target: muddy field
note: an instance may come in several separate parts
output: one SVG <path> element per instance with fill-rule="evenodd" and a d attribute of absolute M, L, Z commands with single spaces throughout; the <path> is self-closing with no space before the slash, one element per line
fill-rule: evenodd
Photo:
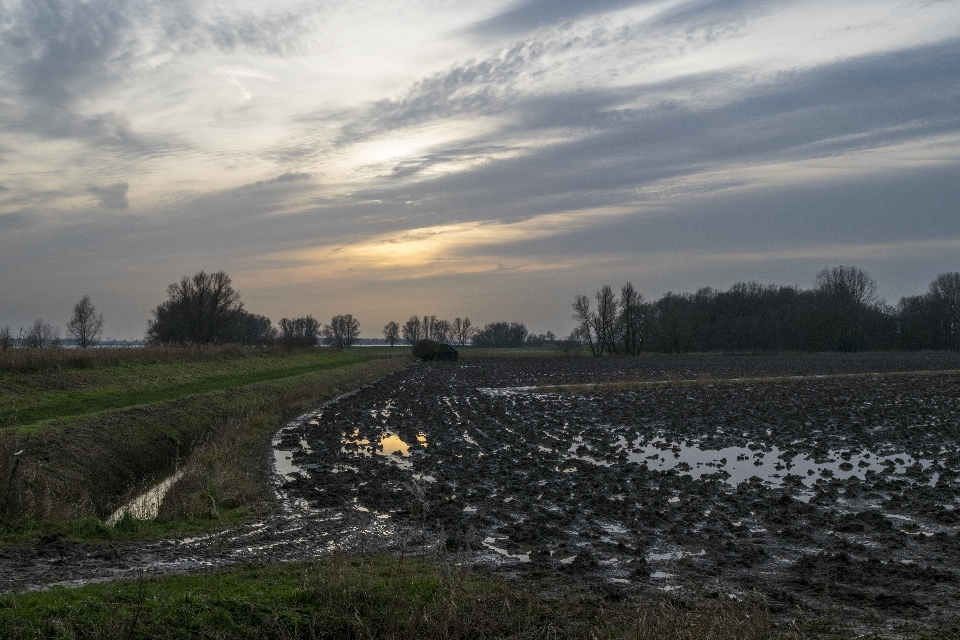
<path fill-rule="evenodd" d="M 839 618 L 862 630 L 956 626 L 960 598 L 960 354 L 848 355 L 469 360 L 458 363 L 416 364 L 299 418 L 282 429 L 274 440 L 278 513 L 261 521 L 194 538 L 102 545 L 44 539 L 31 546 L 0 548 L 0 593 L 151 573 L 181 572 L 253 561 L 275 562 L 318 557 L 334 550 L 432 553 L 439 540 L 455 559 L 526 578 L 573 581 L 613 598 L 668 594 L 679 601 L 761 592 L 781 618 Z M 623 381 L 655 382 L 625 390 L 542 391 L 543 387 Z"/>
<path fill-rule="evenodd" d="M 856 356 L 754 357 L 475 361 L 414 365 L 285 428 L 276 441 L 283 494 L 307 512 L 356 510 L 393 528 L 395 545 L 414 547 L 441 531 L 450 550 L 519 575 L 567 575 L 616 597 L 639 592 L 674 592 L 681 598 L 732 596 L 755 590 L 766 595 L 775 614 L 839 617 L 867 630 L 901 625 L 952 625 L 960 604 L 960 481 L 960 375 L 942 371 L 960 369 L 955 356 Z M 625 380 L 708 380 L 702 383 L 614 391 L 540 392 L 538 386 Z M 864 372 L 887 373 L 879 376 L 828 376 Z M 927 371 L 916 375 L 888 375 L 910 369 Z M 743 379 L 793 375 L 768 382 Z"/>

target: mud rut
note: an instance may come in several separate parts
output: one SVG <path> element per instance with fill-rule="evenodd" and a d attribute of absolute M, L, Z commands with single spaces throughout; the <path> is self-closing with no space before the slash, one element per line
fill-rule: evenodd
<path fill-rule="evenodd" d="M 683 599 L 762 592 L 775 613 L 839 616 L 872 628 L 905 621 L 938 626 L 954 621 L 960 604 L 960 374 L 821 378 L 823 374 L 960 369 L 958 356 L 872 354 L 852 356 L 741 357 L 471 361 L 412 366 L 288 424 L 275 439 L 278 495 L 284 511 L 264 521 L 197 538 L 108 547 L 44 540 L 28 548 L 0 549 L 0 589 L 8 592 L 73 581 L 105 580 L 147 572 L 179 572 L 251 561 L 284 561 L 325 555 L 335 549 L 425 552 L 441 543 L 458 558 L 512 574 L 570 576 L 614 596 L 632 593 L 667 593 Z M 803 376 L 775 382 L 656 387 L 610 392 L 538 393 L 522 387 L 629 379 L 649 380 L 780 376 Z"/>

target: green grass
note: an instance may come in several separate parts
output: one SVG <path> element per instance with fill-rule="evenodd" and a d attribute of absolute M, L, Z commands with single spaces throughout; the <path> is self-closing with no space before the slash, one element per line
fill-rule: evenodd
<path fill-rule="evenodd" d="M 448 566 L 444 557 L 433 562 L 380 556 L 354 557 L 335 556 L 319 562 L 249 566 L 203 574 L 171 576 L 0 597 L 0 638 L 103 638 L 426 638 L 697 638 L 701 640 L 741 639 L 746 640 L 775 637 L 763 603 L 716 603 L 681 609 L 662 601 L 630 603 L 606 601 L 583 587 L 560 583 L 518 582 Z"/>
<path fill-rule="evenodd" d="M 203 361 L 133 362 L 88 370 L 63 370 L 40 373 L 7 373 L 0 375 L 0 426 L 16 426 L 22 428 L 46 420 L 77 417 L 109 410 L 167 401 L 264 382 L 294 377 L 311 372 L 333 369 L 362 362 L 380 354 L 345 351 L 339 353 L 317 352 L 244 356 Z"/>

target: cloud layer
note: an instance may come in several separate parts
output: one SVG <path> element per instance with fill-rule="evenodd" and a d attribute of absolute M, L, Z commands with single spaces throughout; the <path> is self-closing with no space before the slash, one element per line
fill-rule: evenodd
<path fill-rule="evenodd" d="M 251 309 L 274 316 L 352 312 L 371 336 L 385 321 L 423 312 L 525 321 L 535 330 L 566 331 L 573 296 L 629 279 L 648 295 L 752 279 L 807 286 L 815 271 L 832 264 L 855 262 L 871 271 L 889 300 L 921 290 L 940 271 L 960 269 L 960 187 L 960 8 L 953 2 L 789 0 L 785 2 L 673 0 L 575 2 L 534 0 L 461 4 L 450 0 L 278 2 L 119 0 L 0 0 L 0 268 L 4 273 L 0 326 L 25 324 L 36 316 L 61 323 L 76 298 L 90 292 L 117 336 L 138 337 L 167 283 L 198 269 L 229 271 Z"/>

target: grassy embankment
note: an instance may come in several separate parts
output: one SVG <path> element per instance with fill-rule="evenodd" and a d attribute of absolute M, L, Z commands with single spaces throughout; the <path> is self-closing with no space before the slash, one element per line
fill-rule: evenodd
<path fill-rule="evenodd" d="M 659 600 L 642 604 L 607 601 L 591 592 L 563 585 L 549 596 L 541 595 L 547 585 L 529 585 L 451 567 L 443 556 L 430 562 L 379 556 L 345 558 L 336 556 L 319 562 L 251 566 L 215 573 L 163 577 L 0 597 L 0 638 L 204 638 L 597 638 L 740 640 L 796 636 L 776 634 L 763 602 L 734 602 L 724 597 L 690 607 Z"/>
<path fill-rule="evenodd" d="M 185 474 L 171 489 L 162 521 L 151 525 L 161 535 L 189 521 L 193 528 L 233 520 L 269 506 L 265 479 L 270 470 L 263 453 L 270 435 L 287 419 L 402 366 L 410 360 L 405 350 L 351 349 L 338 352 L 317 349 L 303 352 L 227 348 L 219 349 L 135 349 L 87 354 L 49 353 L 0 365 L 0 539 L 25 539 L 40 531 L 60 531 L 80 537 L 115 535 L 99 521 L 140 490 L 178 468 Z M 141 527 L 140 536 L 150 532 Z"/>

